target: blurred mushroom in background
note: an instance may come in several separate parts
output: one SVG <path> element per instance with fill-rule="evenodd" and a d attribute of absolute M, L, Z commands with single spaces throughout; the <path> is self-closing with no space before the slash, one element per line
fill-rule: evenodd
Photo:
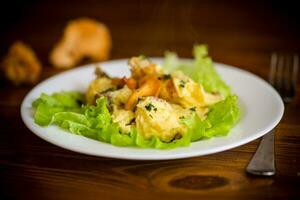
<path fill-rule="evenodd" d="M 39 79 L 41 72 L 42 68 L 40 62 L 36 56 L 36 55 L 33 50 L 28 45 L 21 41 L 16 41 L 11 45 L 7 54 L 4 58 L 1 64 L 1 69 L 3 70 L 5 77 L 16 85 L 27 84 L 35 84 Z"/>
<path fill-rule="evenodd" d="M 60 68 L 69 68 L 73 67 L 77 64 L 83 59 L 86 58 L 90 59 L 94 61 L 98 61 L 107 60 L 109 57 L 112 44 L 110 33 L 108 28 L 104 24 L 92 19 L 86 18 L 81 18 L 70 21 L 64 30 L 63 36 L 60 41 L 56 44 L 50 54 L 50 61 L 55 67 Z"/>

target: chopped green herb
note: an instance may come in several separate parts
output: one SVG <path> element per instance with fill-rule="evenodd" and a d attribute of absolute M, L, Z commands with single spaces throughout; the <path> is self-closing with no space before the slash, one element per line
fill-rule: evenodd
<path fill-rule="evenodd" d="M 184 119 L 185 117 L 184 116 L 180 116 L 179 119 Z"/>
<path fill-rule="evenodd" d="M 151 111 L 153 109 L 156 113 L 157 109 L 152 103 L 150 103 L 145 106 L 145 107 L 147 111 Z"/>
<path fill-rule="evenodd" d="M 186 81 L 180 80 L 180 82 L 179 86 L 183 88 L 185 87 Z"/>
<path fill-rule="evenodd" d="M 169 74 L 164 74 L 163 77 L 164 81 L 165 80 L 171 79 L 171 75 Z"/>
<path fill-rule="evenodd" d="M 154 117 L 150 114 L 148 115 L 152 118 Z"/>
<path fill-rule="evenodd" d="M 196 107 L 193 107 L 189 109 L 192 111 L 196 111 Z"/>

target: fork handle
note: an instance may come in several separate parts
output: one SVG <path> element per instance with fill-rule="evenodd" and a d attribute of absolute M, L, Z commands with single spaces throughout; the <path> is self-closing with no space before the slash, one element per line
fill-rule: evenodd
<path fill-rule="evenodd" d="M 274 142 L 274 135 L 275 129 L 273 129 L 267 134 L 263 137 L 255 153 L 247 167 L 246 170 L 249 173 L 255 175 L 270 176 L 275 175 L 275 171 L 276 171 L 275 167 L 275 163 Z"/>

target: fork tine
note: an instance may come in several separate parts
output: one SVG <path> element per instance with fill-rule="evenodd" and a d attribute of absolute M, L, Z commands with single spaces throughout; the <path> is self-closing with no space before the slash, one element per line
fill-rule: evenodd
<path fill-rule="evenodd" d="M 296 92 L 297 79 L 299 67 L 299 59 L 298 55 L 291 55 L 280 53 L 272 53 L 271 56 L 271 60 L 269 76 L 269 82 L 278 92 L 282 98 L 284 102 L 289 103 L 287 102 L 291 102 Z"/>
<path fill-rule="evenodd" d="M 284 56 L 281 54 L 278 55 L 278 60 L 276 64 L 275 82 L 274 86 L 281 95 L 283 94 L 283 87 L 284 81 L 283 83 L 284 76 L 283 72 L 284 60 Z"/>
<path fill-rule="evenodd" d="M 293 98 L 296 94 L 297 76 L 298 76 L 299 60 L 298 55 L 294 54 L 296 55 L 292 55 L 290 59 L 291 59 L 291 62 L 286 66 L 289 67 L 289 76 L 285 78 L 287 78 L 287 82 L 289 82 L 290 86 L 290 88 L 287 88 L 285 92 L 287 93 L 285 94 L 283 94 L 283 98 L 284 102 L 288 103 L 292 101 Z"/>
<path fill-rule="evenodd" d="M 297 81 L 298 74 L 299 62 L 299 58 L 297 54 L 296 53 L 293 57 L 293 64 L 292 77 L 292 81 L 293 87 L 296 91 Z"/>
<path fill-rule="evenodd" d="M 285 55 L 284 60 L 283 78 L 283 87 L 281 92 L 281 96 L 282 96 L 284 102 L 289 102 L 292 100 L 293 94 L 292 82 L 293 70 L 293 55 Z"/>
<path fill-rule="evenodd" d="M 287 65 L 289 68 L 289 75 L 287 78 L 288 81 L 290 85 L 290 88 L 287 88 L 287 95 L 286 93 L 283 97 L 284 102 L 288 103 L 292 101 L 293 98 L 296 94 L 296 86 L 297 82 L 298 70 L 299 64 L 298 55 L 295 54 L 290 56 L 290 60 L 289 65 Z"/>
<path fill-rule="evenodd" d="M 275 83 L 275 77 L 276 69 L 276 65 L 278 58 L 277 54 L 273 52 L 271 55 L 271 62 L 270 66 L 269 79 L 269 83 L 272 85 L 276 84 Z"/>
<path fill-rule="evenodd" d="M 298 75 L 299 61 L 298 55 L 291 55 L 285 54 L 287 55 L 281 55 L 279 56 L 277 65 L 278 67 L 276 75 L 275 73 L 276 81 L 274 86 L 280 94 L 284 102 L 287 103 L 291 102 L 296 93 L 297 75 Z"/>

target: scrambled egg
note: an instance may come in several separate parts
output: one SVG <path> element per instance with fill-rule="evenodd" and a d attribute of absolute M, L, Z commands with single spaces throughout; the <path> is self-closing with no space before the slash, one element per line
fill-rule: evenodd
<path fill-rule="evenodd" d="M 188 108 L 183 108 L 183 107 L 176 104 L 171 104 L 171 105 L 173 108 L 173 110 L 180 120 L 180 118 L 187 118 L 191 117 L 191 116 L 194 111 L 198 115 L 200 119 L 205 119 L 207 114 L 209 110 L 207 107 L 196 107 L 196 106 Z"/>
<path fill-rule="evenodd" d="M 223 99 L 221 95 L 217 95 L 206 93 L 201 85 L 196 83 L 191 79 L 180 71 L 176 71 L 172 73 L 172 78 L 178 97 L 173 100 L 175 102 L 181 105 L 186 108 L 195 106 L 200 108 L 206 106 L 211 105 Z"/>
<path fill-rule="evenodd" d="M 149 139 L 153 136 L 159 137 L 162 141 L 169 142 L 175 137 L 182 135 L 186 132 L 185 125 L 181 124 L 178 116 L 171 105 L 171 104 L 166 101 L 165 100 L 153 97 L 146 97 L 138 102 L 136 109 L 136 127 L 145 138 Z"/>
<path fill-rule="evenodd" d="M 107 96 L 109 96 L 114 104 L 118 105 L 119 106 L 123 105 L 125 104 L 132 93 L 132 89 L 131 91 L 126 85 L 124 87 L 118 90 L 112 91 L 107 92 Z"/>
<path fill-rule="evenodd" d="M 112 116 L 113 122 L 118 123 L 120 128 L 123 134 L 124 133 L 129 133 L 132 125 L 132 121 L 134 120 L 135 116 L 134 112 L 130 110 L 128 110 L 122 109 L 117 106 L 114 106 Z"/>
<path fill-rule="evenodd" d="M 122 133 L 129 133 L 133 123 L 135 116 L 134 112 L 130 110 L 126 110 L 122 108 L 122 104 L 123 106 L 127 101 L 132 92 L 127 86 L 122 87 L 124 88 L 118 90 L 107 92 L 106 95 L 111 98 L 111 102 L 113 105 L 113 109 L 112 116 L 113 122 L 114 122 L 118 123 Z"/>

